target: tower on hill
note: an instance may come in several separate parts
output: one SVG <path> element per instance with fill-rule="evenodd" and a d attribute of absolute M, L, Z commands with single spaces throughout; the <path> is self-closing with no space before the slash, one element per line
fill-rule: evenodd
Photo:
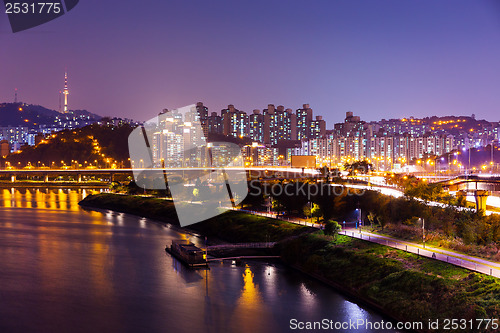
<path fill-rule="evenodd" d="M 68 113 L 68 97 L 69 93 L 68 86 L 68 76 L 66 71 L 65 73 L 65 83 L 63 91 L 64 97 L 64 106 L 63 113 Z"/>

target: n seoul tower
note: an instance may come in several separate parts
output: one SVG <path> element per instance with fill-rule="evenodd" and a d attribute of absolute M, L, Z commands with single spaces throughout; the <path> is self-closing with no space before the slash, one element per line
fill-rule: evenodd
<path fill-rule="evenodd" d="M 64 96 L 64 106 L 63 113 L 68 113 L 68 97 L 69 93 L 68 86 L 68 79 L 67 72 L 65 72 L 65 84 L 63 92 Z"/>

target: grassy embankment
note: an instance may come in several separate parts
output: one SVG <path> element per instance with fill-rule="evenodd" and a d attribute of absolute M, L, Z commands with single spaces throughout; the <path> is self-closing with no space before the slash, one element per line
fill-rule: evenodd
<path fill-rule="evenodd" d="M 500 312 L 500 279 L 477 273 L 448 264 L 384 246 L 340 235 L 335 240 L 319 234 L 310 234 L 289 241 L 281 245 L 281 255 L 285 262 L 326 282 L 339 287 L 351 294 L 368 302 L 393 317 L 408 321 L 422 321 L 427 323 L 429 319 L 462 318 L 466 319 L 487 318 L 499 318 Z"/>
<path fill-rule="evenodd" d="M 216 217 L 189 226 L 190 229 L 209 237 L 215 237 L 230 242 L 255 242 L 278 241 L 304 233 L 314 231 L 312 228 L 282 221 L 240 212 L 229 211 Z M 86 197 L 80 204 L 84 206 L 113 210 L 146 217 L 173 224 L 178 225 L 176 212 L 172 201 L 149 197 L 121 195 L 105 193 Z"/>

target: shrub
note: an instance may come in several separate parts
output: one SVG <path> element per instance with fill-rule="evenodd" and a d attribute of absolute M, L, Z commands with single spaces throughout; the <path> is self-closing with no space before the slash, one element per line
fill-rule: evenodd
<path fill-rule="evenodd" d="M 338 233 L 341 230 L 341 226 L 335 221 L 330 220 L 326 222 L 324 228 L 324 234 L 327 235 L 336 237 Z"/>

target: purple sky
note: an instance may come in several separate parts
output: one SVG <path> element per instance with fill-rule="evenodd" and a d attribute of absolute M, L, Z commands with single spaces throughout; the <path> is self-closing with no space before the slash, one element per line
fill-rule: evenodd
<path fill-rule="evenodd" d="M 316 115 L 323 115 L 329 128 L 344 118 L 345 112 L 350 110 L 365 120 L 413 116 L 420 117 L 435 115 L 470 115 L 494 121 L 500 121 L 500 6 L 498 1 L 427 0 L 311 1 L 168 1 L 164 0 L 140 1 L 82 0 L 76 8 L 62 17 L 39 27 L 15 34 L 10 32 L 6 15 L 0 12 L 0 101 L 14 101 L 14 88 L 18 88 L 21 101 L 58 109 L 58 93 L 63 87 L 64 67 L 69 69 L 70 109 L 85 109 L 100 114 L 145 120 L 154 116 L 163 108 L 174 108 L 202 101 L 214 112 L 231 103 L 245 111 L 264 108 L 270 103 L 295 109 L 308 102 Z"/>

